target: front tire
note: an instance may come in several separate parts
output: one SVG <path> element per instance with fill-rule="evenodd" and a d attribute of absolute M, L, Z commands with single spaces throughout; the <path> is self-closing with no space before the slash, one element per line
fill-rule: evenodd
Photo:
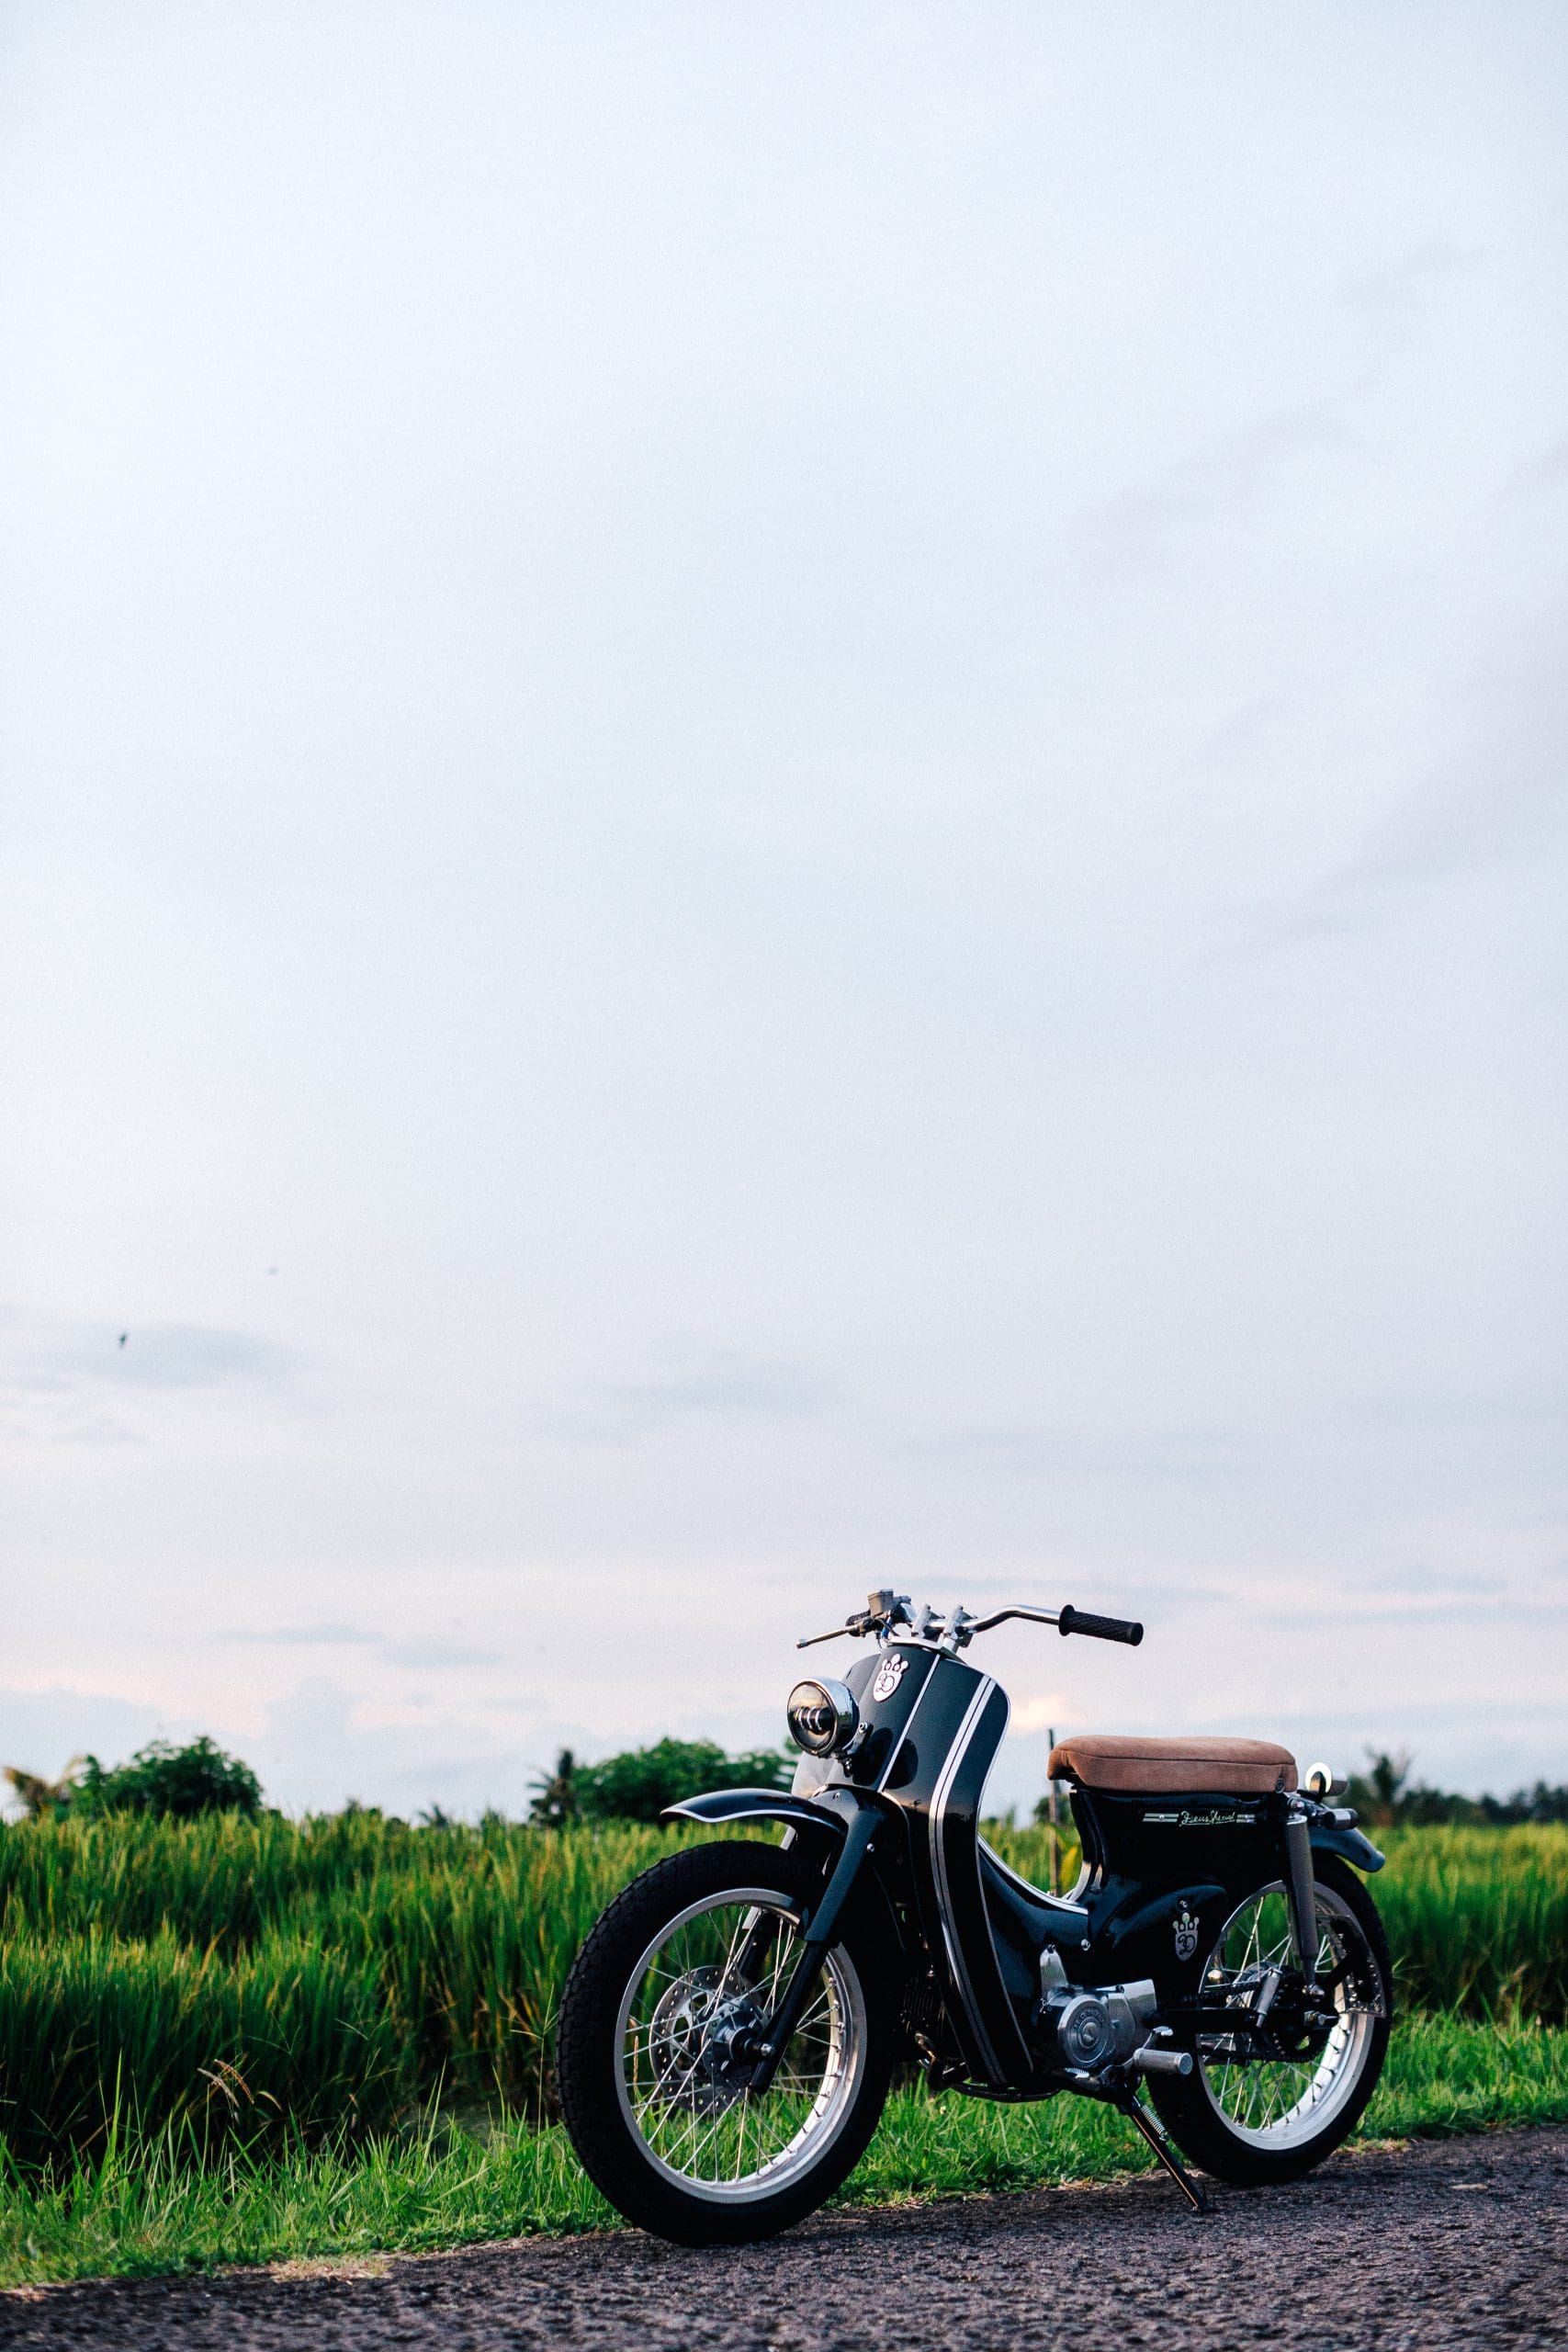
<path fill-rule="evenodd" d="M 1189 2077 L 1154 2076 L 1149 2086 L 1162 2119 L 1184 2153 L 1210 2175 L 1241 2186 L 1267 2186 L 1298 2177 L 1324 2160 L 1353 2131 L 1375 2088 L 1382 2068 L 1393 2008 L 1392 1962 L 1382 1924 L 1363 1883 L 1337 1857 L 1314 1855 L 1320 1975 L 1334 1974 L 1337 2023 L 1302 2057 L 1239 2061 L 1227 2036 L 1200 2036 L 1195 2072 Z M 1279 1880 L 1260 1887 L 1234 1909 L 1205 1963 L 1201 1987 L 1206 2000 L 1224 1999 L 1244 2011 L 1255 2000 L 1268 1970 L 1285 1966 L 1290 1941 L 1283 1884 Z"/>
<path fill-rule="evenodd" d="M 557 2084 L 566 2129 L 590 2178 L 629 2222 L 682 2245 L 732 2244 L 772 2234 L 811 2212 L 848 2177 L 874 2133 L 887 2094 L 894 2056 L 890 1955 L 868 1922 L 852 1915 L 824 1959 L 772 2085 L 758 2098 L 743 2089 L 744 2065 L 729 2063 L 728 2041 L 762 2018 L 795 1967 L 803 1921 L 821 1888 L 821 1875 L 789 1849 L 728 1842 L 686 1849 L 643 1872 L 607 1909 L 580 1951 L 563 1996 L 557 2042 Z"/>

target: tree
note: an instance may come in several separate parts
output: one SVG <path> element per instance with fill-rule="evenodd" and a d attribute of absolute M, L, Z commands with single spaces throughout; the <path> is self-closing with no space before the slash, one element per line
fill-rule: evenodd
<path fill-rule="evenodd" d="M 1369 1749 L 1367 1772 L 1348 1776 L 1348 1799 L 1364 1819 L 1375 1825 L 1387 1826 L 1398 1819 L 1411 1768 L 1411 1758 L 1403 1752 L 1396 1756 Z"/>
<path fill-rule="evenodd" d="M 57 1780 L 52 1782 L 16 1766 L 4 1768 L 4 1777 L 11 1785 L 28 1819 L 36 1820 L 60 1816 L 68 1810 L 80 1787 L 79 1773 L 88 1759 L 79 1756 L 72 1758 Z"/>
<path fill-rule="evenodd" d="M 536 1825 L 550 1828 L 560 1828 L 578 1817 L 577 1768 L 572 1749 L 563 1747 L 558 1753 L 553 1776 L 542 1776 L 534 1782 L 536 1792 L 530 1804 L 529 1819 Z"/>
<path fill-rule="evenodd" d="M 211 1812 L 232 1811 L 253 1819 L 262 1811 L 262 1789 L 254 1772 L 243 1761 L 223 1752 L 205 1735 L 181 1747 L 162 1740 L 147 1744 L 126 1763 L 106 1770 L 95 1756 L 87 1756 L 74 1806 L 86 1813 L 131 1812 L 160 1818 L 190 1819 Z"/>
<path fill-rule="evenodd" d="M 1472 1799 L 1411 1780 L 1410 1757 L 1369 1750 L 1367 1771 L 1349 1777 L 1348 1799 L 1371 1826 L 1482 1824 L 1501 1826 L 1568 1821 L 1568 1789 L 1537 1782 L 1533 1790 L 1519 1789 L 1505 1800 L 1487 1793 Z"/>
<path fill-rule="evenodd" d="M 792 1774 L 792 1758 L 778 1750 L 765 1750 L 729 1756 L 714 1742 L 664 1739 L 649 1747 L 622 1753 L 592 1765 L 581 1765 L 569 1749 L 560 1751 L 554 1774 L 536 1781 L 529 1819 L 545 1826 L 558 1827 L 574 1819 L 655 1821 L 666 1806 L 706 1791 L 740 1787 L 785 1788 Z"/>

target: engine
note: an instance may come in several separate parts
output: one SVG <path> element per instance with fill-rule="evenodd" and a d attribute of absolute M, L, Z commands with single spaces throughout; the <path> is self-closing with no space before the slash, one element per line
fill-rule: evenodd
<path fill-rule="evenodd" d="M 1040 2013 L 1041 2034 L 1049 2060 L 1074 2073 L 1097 2073 L 1110 2065 L 1125 2064 L 1148 2044 L 1158 2001 L 1152 1979 L 1094 1988 L 1073 1987 L 1063 1981 L 1046 1984 Z"/>

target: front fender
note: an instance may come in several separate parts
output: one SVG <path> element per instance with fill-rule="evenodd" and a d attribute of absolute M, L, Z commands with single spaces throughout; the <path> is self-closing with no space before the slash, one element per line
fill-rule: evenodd
<path fill-rule="evenodd" d="M 669 1820 L 683 1817 L 718 1826 L 750 1819 L 779 1819 L 797 1828 L 828 1829 L 841 1840 L 846 1829 L 845 1818 L 828 1807 L 778 1790 L 753 1789 L 731 1789 L 700 1794 L 665 1807 L 659 1817 Z"/>
<path fill-rule="evenodd" d="M 745 1789 L 707 1792 L 663 1808 L 661 1819 L 690 1819 L 715 1826 L 767 1818 L 784 1822 L 791 1834 L 785 1843 L 800 1841 L 803 1853 L 817 1860 L 824 1873 L 823 1895 L 816 1909 L 818 1921 L 829 1905 L 834 1917 L 857 1885 L 861 1895 L 874 1904 L 883 1930 L 899 1949 L 905 1941 L 872 1844 L 879 1829 L 886 1828 L 891 1810 L 884 1800 L 846 1786 L 835 1786 L 809 1799 L 776 1790 Z"/>
<path fill-rule="evenodd" d="M 1359 1828 L 1325 1821 L 1311 1823 L 1310 1842 L 1314 1851 L 1324 1851 L 1335 1854 L 1362 1871 L 1371 1873 L 1383 1868 L 1386 1858 Z"/>

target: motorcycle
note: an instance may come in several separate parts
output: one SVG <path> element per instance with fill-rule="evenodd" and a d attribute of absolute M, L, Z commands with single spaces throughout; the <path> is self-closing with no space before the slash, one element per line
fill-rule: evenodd
<path fill-rule="evenodd" d="M 669 1807 L 666 1816 L 728 1829 L 750 1821 L 783 1825 L 782 1843 L 715 1841 L 686 1847 L 641 1873 L 604 1911 L 574 1962 L 558 2016 L 556 2077 L 564 2123 L 586 2172 L 627 2221 L 687 2245 L 739 2242 L 776 2233 L 816 2209 L 849 2176 L 876 2128 L 897 2066 L 919 2068 L 932 2089 L 1009 2102 L 1076 2095 L 1111 2103 L 1128 2119 L 1197 2211 L 1208 2202 L 1183 2157 L 1217 2178 L 1254 2186 L 1290 2180 L 1317 2165 L 1353 2129 L 1379 2081 L 1393 2011 L 1387 1939 L 1361 1876 L 1383 1865 L 1325 1766 L 1314 1766 L 1303 1789 L 1290 1751 L 1257 1739 L 1071 1736 L 1052 1751 L 1050 1777 L 1069 1783 L 1083 1869 L 1069 1894 L 1044 1890 L 1010 1868 L 979 1834 L 982 1791 L 1010 1711 L 1002 1688 L 962 1655 L 977 1636 L 1011 1619 L 1136 1646 L 1143 1626 L 1071 1608 L 937 1611 L 882 1589 L 840 1626 L 797 1645 L 852 1635 L 875 1642 L 842 1680 L 817 1676 L 791 1691 L 785 1720 L 801 1755 L 792 1788 L 717 1791 Z"/>

